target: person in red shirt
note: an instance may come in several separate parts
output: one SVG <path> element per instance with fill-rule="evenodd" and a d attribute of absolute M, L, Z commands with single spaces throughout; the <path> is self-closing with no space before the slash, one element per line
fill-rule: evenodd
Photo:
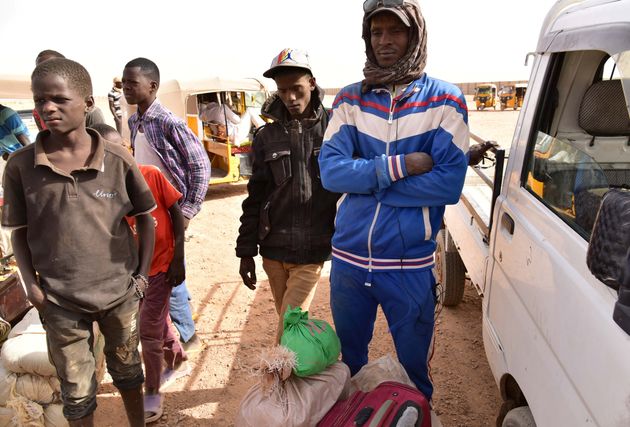
<path fill-rule="evenodd" d="M 145 419 L 147 423 L 156 421 L 161 417 L 163 409 L 163 396 L 160 392 L 160 385 L 163 389 L 175 379 L 190 373 L 190 368 L 186 363 L 187 357 L 174 331 L 169 319 L 169 302 L 172 288 L 182 283 L 185 278 L 184 253 L 184 218 L 178 203 L 182 195 L 165 177 L 156 166 L 148 165 L 138 165 L 156 201 L 157 208 L 151 212 L 155 222 L 155 246 L 148 280 L 149 284 L 140 308 L 140 339 L 142 346 L 142 355 L 145 367 L 145 393 L 144 397 Z M 112 142 L 123 144 L 120 134 L 111 125 L 99 124 L 93 127 L 106 139 Z M 135 234 L 135 218 L 127 218 L 130 225 Z M 162 373 L 162 360 L 166 363 L 167 369 Z"/>

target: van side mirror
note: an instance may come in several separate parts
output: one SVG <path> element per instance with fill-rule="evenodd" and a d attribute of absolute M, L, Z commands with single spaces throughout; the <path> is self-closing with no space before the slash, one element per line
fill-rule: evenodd
<path fill-rule="evenodd" d="M 528 66 L 529 57 L 531 56 L 535 56 L 536 54 L 536 52 L 528 52 L 526 55 L 524 63 L 524 66 Z"/>
<path fill-rule="evenodd" d="M 618 300 L 615 305 L 613 319 L 626 333 L 630 334 L 630 190 L 618 189 L 612 189 L 604 195 L 592 232 L 587 253 L 587 265 L 592 274 L 606 285 L 618 291 Z"/>

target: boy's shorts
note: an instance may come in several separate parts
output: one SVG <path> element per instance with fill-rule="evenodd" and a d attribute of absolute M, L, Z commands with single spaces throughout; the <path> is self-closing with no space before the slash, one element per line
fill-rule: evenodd
<path fill-rule="evenodd" d="M 41 314 L 46 332 L 49 358 L 55 367 L 60 378 L 64 416 L 69 420 L 76 420 L 92 414 L 96 407 L 97 383 L 95 373 L 93 322 L 97 322 L 105 341 L 104 351 L 108 370 L 116 387 L 123 390 L 133 389 L 142 385 L 144 379 L 138 347 L 139 338 L 138 329 L 138 314 L 139 300 L 133 295 L 117 306 L 107 311 L 95 313 L 78 313 L 63 308 L 48 301 L 45 305 Z"/>

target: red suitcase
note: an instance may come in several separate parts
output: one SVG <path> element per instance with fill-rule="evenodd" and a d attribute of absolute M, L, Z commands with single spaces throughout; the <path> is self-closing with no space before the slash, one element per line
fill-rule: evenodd
<path fill-rule="evenodd" d="M 377 427 L 394 427 L 406 409 L 414 406 L 418 412 L 418 419 L 414 426 L 419 427 L 431 427 L 431 421 L 430 408 L 427 400 L 421 392 L 411 386 L 391 381 L 380 383 L 374 390 L 368 393 L 357 391 L 347 400 L 337 402 L 318 424 L 318 427 L 346 427 L 354 426 Z"/>

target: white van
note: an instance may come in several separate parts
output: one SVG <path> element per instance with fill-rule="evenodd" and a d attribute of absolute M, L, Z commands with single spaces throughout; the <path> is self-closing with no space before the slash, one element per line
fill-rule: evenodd
<path fill-rule="evenodd" d="M 438 259 L 443 287 L 454 304 L 452 289 L 460 291 L 464 281 L 463 267 L 482 296 L 484 345 L 489 363 L 504 400 L 496 425 L 554 427 L 577 426 L 630 427 L 630 336 L 613 321 L 612 314 L 618 293 L 591 275 L 586 263 L 586 254 L 598 207 L 604 193 L 613 187 L 630 188 L 630 0 L 559 1 L 549 12 L 541 30 L 525 101 L 520 114 L 504 172 L 500 149 L 492 187 L 474 174 L 468 177 L 460 203 L 447 208 Z"/>

